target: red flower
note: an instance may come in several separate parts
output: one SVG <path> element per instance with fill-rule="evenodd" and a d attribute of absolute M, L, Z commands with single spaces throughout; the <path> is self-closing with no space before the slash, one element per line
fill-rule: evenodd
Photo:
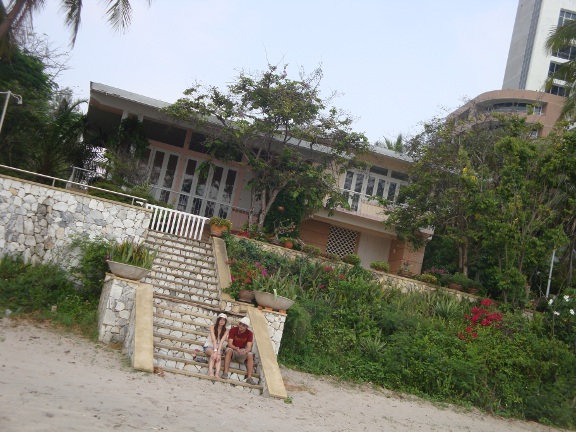
<path fill-rule="evenodd" d="M 465 337 L 461 332 L 458 337 L 460 337 L 458 338 L 462 340 L 465 339 Z"/>
<path fill-rule="evenodd" d="M 490 299 L 483 299 L 485 300 L 481 301 L 481 305 L 488 307 L 490 307 L 493 303 L 494 302 Z"/>
<path fill-rule="evenodd" d="M 466 332 L 472 332 L 472 328 L 471 327 L 467 327 L 466 330 Z"/>
<path fill-rule="evenodd" d="M 472 335 L 473 338 L 477 338 L 477 334 L 475 331 Z"/>

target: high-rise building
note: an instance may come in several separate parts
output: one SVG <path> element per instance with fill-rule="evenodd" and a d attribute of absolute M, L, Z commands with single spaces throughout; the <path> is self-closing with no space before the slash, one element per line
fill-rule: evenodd
<path fill-rule="evenodd" d="M 519 0 L 503 83 L 503 89 L 521 89 L 539 91 L 543 91 L 546 80 L 551 72 L 555 71 L 561 64 L 576 57 L 576 46 L 571 46 L 551 54 L 546 51 L 545 44 L 550 32 L 567 21 L 576 19 L 576 0 Z M 565 90 L 561 82 L 557 82 L 547 92 L 564 97 Z"/>

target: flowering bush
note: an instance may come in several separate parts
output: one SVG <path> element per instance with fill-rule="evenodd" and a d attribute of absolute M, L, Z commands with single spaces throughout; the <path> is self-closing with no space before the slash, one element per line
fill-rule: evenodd
<path fill-rule="evenodd" d="M 500 328 L 502 320 L 502 316 L 499 312 L 495 312 L 493 307 L 494 303 L 491 299 L 485 299 L 480 303 L 480 307 L 476 306 L 472 308 L 471 313 L 464 316 L 467 323 L 467 326 L 464 332 L 460 332 L 458 336 L 461 340 L 473 339 L 477 339 L 479 329 L 484 328 Z"/>
<path fill-rule="evenodd" d="M 228 264 L 230 268 L 232 284 L 227 291 L 235 298 L 240 290 L 252 290 L 252 285 L 254 278 L 260 275 L 264 276 L 268 275 L 266 268 L 258 262 L 254 262 L 245 260 L 229 260 Z"/>

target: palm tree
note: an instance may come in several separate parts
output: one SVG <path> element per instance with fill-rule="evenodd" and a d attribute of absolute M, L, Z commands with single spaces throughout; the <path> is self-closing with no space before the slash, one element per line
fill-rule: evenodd
<path fill-rule="evenodd" d="M 566 101 L 563 108 L 563 114 L 568 117 L 576 115 L 576 92 L 572 90 L 576 84 L 576 58 L 559 66 L 557 70 L 546 80 L 546 89 L 549 90 L 552 85 L 559 80 L 566 83 Z M 570 21 L 565 24 L 557 28 L 551 32 L 546 42 L 546 48 L 550 54 L 567 48 L 574 44 L 574 40 L 576 40 L 576 21 Z"/>
<path fill-rule="evenodd" d="M 12 39 L 9 34 L 14 35 L 27 26 L 31 26 L 33 14 L 44 6 L 46 0 L 13 0 L 8 3 L 8 9 L 0 0 L 0 41 L 5 42 L 6 38 Z M 129 0 L 105 0 L 105 14 L 112 28 L 116 30 L 123 31 L 130 25 L 131 19 L 132 8 Z M 83 0 L 61 0 L 61 8 L 65 13 L 65 24 L 72 30 L 71 46 L 74 45 L 79 28 L 81 19 L 81 13 L 83 4 Z M 149 4 L 153 0 L 144 0 Z"/>
<path fill-rule="evenodd" d="M 405 150 L 403 134 L 399 134 L 394 141 L 390 139 L 385 137 L 383 142 L 379 140 L 375 144 L 376 147 L 380 147 L 392 150 L 398 153 L 404 153 Z"/>

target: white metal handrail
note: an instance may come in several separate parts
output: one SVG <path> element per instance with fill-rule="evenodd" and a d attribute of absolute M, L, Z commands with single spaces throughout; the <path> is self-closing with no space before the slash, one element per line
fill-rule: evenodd
<path fill-rule="evenodd" d="M 161 232 L 178 235 L 187 238 L 192 238 L 198 241 L 202 236 L 204 227 L 208 218 L 184 212 L 150 204 L 146 204 L 146 208 L 153 210 L 153 215 L 150 224 L 150 229 Z"/>
<path fill-rule="evenodd" d="M 144 198 L 134 196 L 110 190 L 88 185 L 72 181 L 46 175 L 32 172 L 0 164 L 0 168 L 6 169 L 35 176 L 44 178 L 52 180 L 51 186 L 55 188 L 56 181 L 63 182 L 67 184 L 72 184 L 78 186 L 78 189 L 85 189 L 96 190 L 131 199 L 131 205 L 143 205 L 147 203 L 147 200 Z"/>

